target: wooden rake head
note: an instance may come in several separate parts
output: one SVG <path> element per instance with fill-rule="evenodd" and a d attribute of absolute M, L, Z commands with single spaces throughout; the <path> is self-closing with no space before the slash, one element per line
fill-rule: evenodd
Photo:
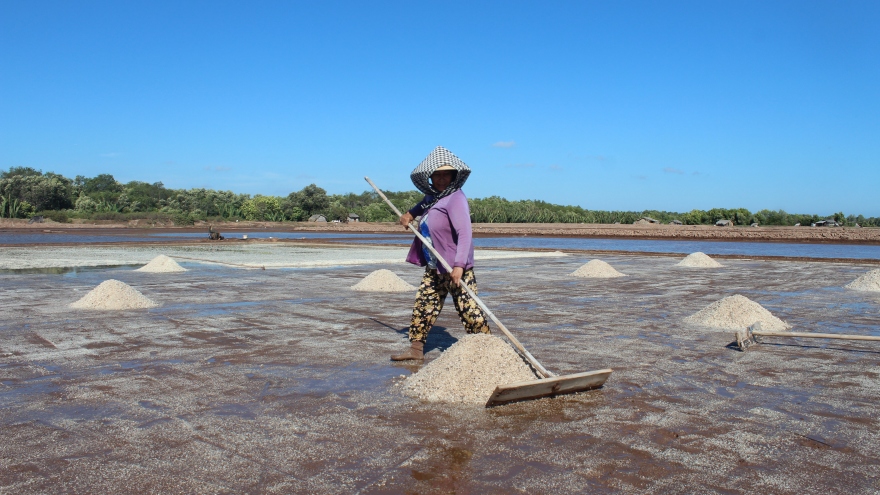
<path fill-rule="evenodd" d="M 744 352 L 752 345 L 758 343 L 757 336 L 753 333 L 761 330 L 761 326 L 760 322 L 755 322 L 754 324 L 742 330 L 737 331 L 735 335 L 737 346 L 740 351 Z"/>

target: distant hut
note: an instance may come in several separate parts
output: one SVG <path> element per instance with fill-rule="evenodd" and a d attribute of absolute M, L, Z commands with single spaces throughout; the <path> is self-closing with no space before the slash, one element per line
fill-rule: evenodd
<path fill-rule="evenodd" d="M 325 216 L 316 214 L 317 215 L 313 215 L 307 220 L 310 222 L 322 222 L 326 223 L 328 221 L 327 220 Z"/>
<path fill-rule="evenodd" d="M 724 227 L 729 227 L 733 225 L 733 222 L 729 220 L 723 219 L 722 220 L 718 220 L 715 224 L 715 226 Z"/>
<path fill-rule="evenodd" d="M 659 224 L 660 222 L 659 221 L 649 217 L 641 217 L 640 219 L 634 222 L 633 223 L 633 224 L 638 225 L 655 224 Z"/>
<path fill-rule="evenodd" d="M 359 222 L 359 217 L 357 214 L 353 213 L 349 213 L 347 221 L 350 222 Z"/>
<path fill-rule="evenodd" d="M 671 225 L 683 225 L 681 221 L 679 220 L 673 220 L 668 223 Z"/>
<path fill-rule="evenodd" d="M 818 221 L 812 224 L 811 225 L 811 226 L 818 227 L 840 227 L 839 223 L 832 219 L 826 219 L 824 220 Z"/>
<path fill-rule="evenodd" d="M 751 227 L 759 227 L 759 225 L 756 221 L 755 223 L 753 223 L 752 222 Z"/>
<path fill-rule="evenodd" d="M 641 220 L 644 220 L 652 224 L 658 224 L 661 223 L 657 220 L 650 217 L 642 217 Z"/>

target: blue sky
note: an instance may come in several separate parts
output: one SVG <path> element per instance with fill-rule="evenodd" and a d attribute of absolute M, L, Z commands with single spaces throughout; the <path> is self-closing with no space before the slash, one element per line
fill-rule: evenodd
<path fill-rule="evenodd" d="M 22 1 L 0 0 L 0 169 L 28 166 L 69 176 L 111 173 L 119 180 L 161 181 L 173 188 L 206 187 L 243 193 L 285 195 L 314 182 L 331 193 L 363 192 L 367 174 L 385 190 L 410 190 L 409 172 L 437 145 L 448 147 L 474 169 L 465 190 L 469 197 L 501 196 L 610 210 L 742 208 L 825 214 L 839 211 L 880 217 L 880 28 L 880 1 L 776 1 L 368 2 Z"/>

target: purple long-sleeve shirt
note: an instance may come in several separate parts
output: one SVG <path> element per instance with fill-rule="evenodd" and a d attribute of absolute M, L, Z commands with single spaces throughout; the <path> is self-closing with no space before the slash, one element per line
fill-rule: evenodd
<path fill-rule="evenodd" d="M 474 267 L 474 249 L 472 239 L 472 229 L 468 201 L 463 191 L 459 190 L 441 199 L 427 211 L 427 222 L 433 246 L 452 267 L 461 267 L 465 270 Z M 419 238 L 415 238 L 407 257 L 406 261 L 419 266 L 427 266 L 422 250 L 422 243 Z M 425 214 L 424 205 L 434 199 L 427 195 L 422 201 L 408 212 L 415 217 Z M 447 273 L 439 262 L 437 270 L 441 273 Z"/>

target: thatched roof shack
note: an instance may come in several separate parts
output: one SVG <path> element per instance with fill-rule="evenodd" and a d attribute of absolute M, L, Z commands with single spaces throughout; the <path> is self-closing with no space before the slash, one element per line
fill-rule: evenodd
<path fill-rule="evenodd" d="M 826 219 L 824 220 L 818 221 L 812 224 L 811 226 L 820 227 L 838 227 L 841 225 L 833 219 Z"/>
<path fill-rule="evenodd" d="M 319 215 L 315 214 L 317 215 L 313 215 L 307 220 L 310 222 L 322 222 L 326 223 L 327 222 L 326 218 L 322 215 Z"/>
<path fill-rule="evenodd" d="M 661 223 L 657 220 L 649 217 L 641 217 L 640 219 L 632 223 L 635 225 L 643 224 L 657 224 Z"/>
<path fill-rule="evenodd" d="M 716 226 L 723 227 L 728 227 L 733 226 L 733 222 L 729 220 L 723 219 L 722 220 L 718 220 L 715 224 Z"/>

